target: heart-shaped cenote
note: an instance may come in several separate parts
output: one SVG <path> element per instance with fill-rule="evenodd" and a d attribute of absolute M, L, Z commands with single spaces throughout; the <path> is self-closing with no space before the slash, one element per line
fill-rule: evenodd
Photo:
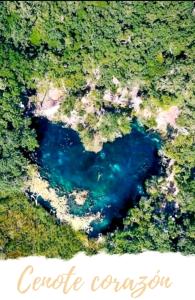
<path fill-rule="evenodd" d="M 86 151 L 80 140 L 78 133 L 71 129 L 66 128 L 59 124 L 52 123 L 45 119 L 40 118 L 36 124 L 40 146 L 37 155 L 37 162 L 39 166 L 42 177 L 47 179 L 52 188 L 58 190 L 62 194 L 70 195 L 68 202 L 70 215 L 80 216 L 93 215 L 99 213 L 101 216 L 100 220 L 92 222 L 90 234 L 95 237 L 100 233 L 114 229 L 122 220 L 125 216 L 129 208 L 133 206 L 139 199 L 141 195 L 145 194 L 144 187 L 144 181 L 152 175 L 157 175 L 159 168 L 159 161 L 158 152 L 161 142 L 157 134 L 145 131 L 143 127 L 134 122 L 131 133 L 115 140 L 114 142 L 105 143 L 102 150 L 97 153 Z"/>

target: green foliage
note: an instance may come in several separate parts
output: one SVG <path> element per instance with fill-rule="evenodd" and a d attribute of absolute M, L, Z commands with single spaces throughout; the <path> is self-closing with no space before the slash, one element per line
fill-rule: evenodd
<path fill-rule="evenodd" d="M 125 116 L 122 115 L 122 113 L 119 117 L 117 114 L 107 113 L 102 119 L 101 125 L 99 129 L 101 135 L 107 140 L 112 141 L 115 139 L 116 135 L 118 135 L 130 133 L 131 130 L 129 118 Z"/>
<path fill-rule="evenodd" d="M 152 188 L 148 192 L 148 200 L 142 200 L 139 205 L 130 211 L 128 216 L 124 221 L 125 229 L 108 236 L 107 245 L 110 252 L 120 253 L 129 252 L 139 252 L 147 249 L 165 251 L 181 251 L 185 253 L 195 253 L 194 238 L 194 213 L 195 209 L 194 196 L 195 192 L 194 181 L 194 123 L 195 119 L 194 106 L 194 28 L 193 1 L 52 1 L 0 1 L 0 172 L 1 246 L 5 257 L 17 257 L 21 255 L 38 254 L 68 258 L 78 251 L 82 250 L 83 246 L 78 235 L 67 226 L 59 226 L 40 208 L 32 207 L 19 192 L 26 178 L 26 168 L 29 163 L 29 153 L 37 147 L 35 132 L 32 128 L 30 117 L 26 113 L 26 93 L 36 88 L 37 81 L 48 78 L 56 81 L 62 78 L 68 95 L 62 106 L 63 112 L 68 116 L 74 108 L 80 106 L 80 115 L 84 114 L 80 102 L 87 84 L 87 79 L 91 76 L 92 70 L 98 67 L 100 71 L 100 77 L 95 86 L 94 106 L 104 110 L 98 131 L 105 139 L 112 140 L 119 134 L 127 134 L 130 130 L 131 114 L 128 110 L 122 113 L 112 113 L 108 110 L 117 108 L 113 105 L 105 108 L 103 97 L 105 90 L 116 91 L 112 81 L 114 75 L 125 86 L 137 81 L 142 83 L 141 89 L 144 107 L 165 109 L 173 105 L 178 105 L 181 113 L 177 124 L 182 128 L 164 141 L 164 153 L 175 161 L 175 175 L 180 193 L 175 197 L 170 194 L 162 194 L 160 189 L 161 183 L 150 183 Z M 78 130 L 83 140 L 87 140 L 91 144 L 100 116 L 89 114 L 86 121 L 87 127 L 79 123 Z M 174 223 L 171 214 L 157 214 L 162 199 L 166 202 L 173 198 L 180 203 L 179 218 Z M 144 124 L 149 128 L 155 126 L 155 119 L 151 118 Z"/>
<path fill-rule="evenodd" d="M 76 101 L 74 97 L 70 96 L 66 98 L 62 105 L 62 109 L 64 113 L 64 114 L 69 115 L 73 109 L 75 104 L 75 100 Z"/>
<path fill-rule="evenodd" d="M 19 100 L 12 92 L 8 93 L 4 92 L 4 96 L 3 101 L 0 100 L 0 154 L 1 157 L 0 162 L 0 186 L 1 194 L 4 190 L 5 194 L 13 192 L 20 186 L 25 175 L 25 171 L 27 164 L 27 160 L 24 154 L 30 151 L 34 150 L 37 144 L 34 135 L 34 131 L 30 129 L 30 119 L 26 118 L 24 121 L 23 113 L 19 107 Z"/>
<path fill-rule="evenodd" d="M 55 218 L 46 213 L 44 208 L 32 206 L 23 194 L 15 194 L 14 196 L 1 198 L 0 203 L 0 254 L 5 258 L 16 258 L 22 256 L 39 255 L 43 255 L 47 257 L 60 257 L 66 259 L 71 259 L 77 252 L 86 250 L 84 244 L 86 239 L 83 233 L 76 232 L 68 225 L 57 225 Z"/>
<path fill-rule="evenodd" d="M 178 211 L 173 214 L 166 204 L 166 200 L 161 197 L 158 192 L 158 196 L 150 196 L 150 201 L 146 198 L 141 199 L 138 206 L 129 210 L 129 214 L 124 221 L 124 227 L 123 231 L 117 230 L 113 234 L 109 234 L 105 245 L 109 252 L 114 254 L 125 253 L 138 253 L 149 250 L 154 251 L 165 252 L 169 251 L 174 252 L 179 251 L 188 254 L 194 254 L 195 224 L 195 220 L 194 216 L 195 206 L 193 206 L 193 213 L 188 213 L 186 216 L 186 212 L 182 211 L 182 208 L 177 210 Z M 172 208 L 175 204 L 173 201 Z"/>
<path fill-rule="evenodd" d="M 113 253 L 137 253 L 142 252 L 148 250 L 157 250 L 162 252 L 167 251 L 173 251 L 173 248 L 171 244 L 170 233 L 171 232 L 166 229 L 159 223 L 159 225 L 155 224 L 154 219 L 153 209 L 150 202 L 147 201 L 147 199 L 142 199 L 144 200 L 140 201 L 139 208 L 134 208 L 129 211 L 129 215 L 126 218 L 124 222 L 124 230 L 117 232 L 111 237 L 111 241 L 108 245 L 108 249 Z M 172 239 L 174 236 L 175 227 L 172 234 Z"/>

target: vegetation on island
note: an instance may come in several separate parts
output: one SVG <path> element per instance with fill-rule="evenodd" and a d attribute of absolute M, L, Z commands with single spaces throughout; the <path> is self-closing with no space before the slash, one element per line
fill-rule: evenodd
<path fill-rule="evenodd" d="M 72 127 L 78 131 L 85 146 L 89 149 L 95 140 L 98 151 L 104 141 L 113 141 L 116 137 L 130 132 L 132 118 L 138 118 L 148 130 L 160 131 L 164 143 L 160 153 L 165 171 L 161 177 L 153 177 L 145 183 L 147 193 L 134 208 L 130 209 L 128 215 L 124 220 L 124 228 L 108 234 L 103 245 L 110 253 L 135 253 L 147 250 L 168 251 L 178 251 L 188 254 L 195 253 L 195 152 L 194 133 L 195 129 L 194 54 L 194 29 L 195 10 L 193 1 L 13 1 L 0 1 L 0 251 L 2 259 L 36 254 L 51 257 L 69 258 L 80 251 L 96 252 L 100 245 L 88 240 L 86 234 L 72 229 L 69 225 L 59 223 L 42 208 L 34 206 L 24 194 L 24 184 L 27 180 L 27 172 L 30 162 L 30 154 L 37 149 L 38 143 L 32 124 L 32 116 L 29 111 L 35 105 L 39 83 L 49 81 L 65 91 L 56 120 L 69 120 L 74 115 Z M 170 115 L 173 108 L 178 109 L 179 113 L 172 121 L 167 121 L 165 128 L 161 127 L 160 122 L 168 110 Z"/>

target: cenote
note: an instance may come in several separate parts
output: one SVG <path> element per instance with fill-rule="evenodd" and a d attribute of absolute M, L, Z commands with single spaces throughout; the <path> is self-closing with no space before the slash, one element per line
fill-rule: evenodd
<path fill-rule="evenodd" d="M 158 150 L 161 144 L 159 136 L 157 134 L 145 131 L 143 127 L 136 122 L 133 123 L 132 129 L 131 133 L 115 140 L 116 141 L 106 143 L 100 152 L 96 153 L 85 151 L 78 134 L 74 130 L 64 127 L 60 124 L 51 123 L 46 119 L 40 118 L 36 120 L 37 132 L 40 146 L 36 154 L 36 161 L 40 169 L 41 176 L 49 181 L 50 185 L 57 190 L 59 194 L 67 194 L 74 190 L 88 190 L 88 197 L 83 205 L 76 204 L 76 202 L 69 199 L 69 210 L 71 214 L 79 216 L 101 213 L 102 217 L 101 221 L 95 221 L 91 223 L 91 227 L 90 236 L 96 236 L 100 233 L 111 231 L 122 224 L 122 220 L 127 213 L 128 209 L 135 205 L 141 196 L 145 194 L 144 187 L 144 183 L 146 179 L 153 175 L 157 175 L 159 171 L 159 163 Z"/>

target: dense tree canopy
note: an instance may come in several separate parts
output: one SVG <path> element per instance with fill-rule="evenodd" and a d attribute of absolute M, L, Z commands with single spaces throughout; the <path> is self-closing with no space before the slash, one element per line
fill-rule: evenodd
<path fill-rule="evenodd" d="M 58 83 L 63 82 L 67 91 L 67 99 L 62 105 L 63 114 L 68 115 L 74 108 L 79 106 L 86 84 L 86 80 L 94 68 L 100 68 L 101 76 L 96 85 L 94 93 L 94 102 L 96 107 L 105 109 L 105 115 L 98 129 L 101 134 L 109 140 L 113 140 L 115 131 L 125 134 L 130 131 L 129 120 L 136 116 L 132 110 L 120 110 L 117 114 L 108 109 L 102 99 L 105 91 L 109 89 L 114 92 L 116 87 L 113 83 L 114 76 L 123 84 L 138 82 L 140 87 L 139 92 L 143 100 L 142 107 L 148 108 L 155 113 L 155 109 L 177 105 L 181 112 L 178 121 L 181 130 L 177 129 L 164 137 L 163 156 L 174 160 L 174 171 L 179 191 L 176 197 L 169 191 L 163 192 L 158 178 L 152 178 L 146 185 L 148 196 L 130 211 L 124 222 L 124 231 L 119 229 L 107 236 L 106 246 L 110 252 L 119 253 L 143 251 L 147 249 L 165 251 L 181 251 L 187 253 L 195 253 L 195 188 L 194 121 L 195 117 L 194 82 L 194 24 L 195 12 L 192 1 L 0 1 L 0 246 L 5 257 L 13 257 L 35 253 L 68 258 L 85 248 L 76 233 L 69 227 L 61 227 L 40 209 L 36 209 L 20 194 L 27 175 L 26 171 L 29 164 L 29 153 L 35 150 L 38 144 L 30 116 L 27 111 L 28 97 L 36 93 L 37 84 L 46 78 Z M 91 114 L 86 121 L 87 127 L 78 126 L 82 139 L 91 141 L 98 117 Z M 150 120 L 141 120 L 150 130 L 156 123 L 152 117 Z M 180 203 L 177 210 L 169 208 L 176 203 Z M 165 208 L 160 207 L 165 202 Z"/>

